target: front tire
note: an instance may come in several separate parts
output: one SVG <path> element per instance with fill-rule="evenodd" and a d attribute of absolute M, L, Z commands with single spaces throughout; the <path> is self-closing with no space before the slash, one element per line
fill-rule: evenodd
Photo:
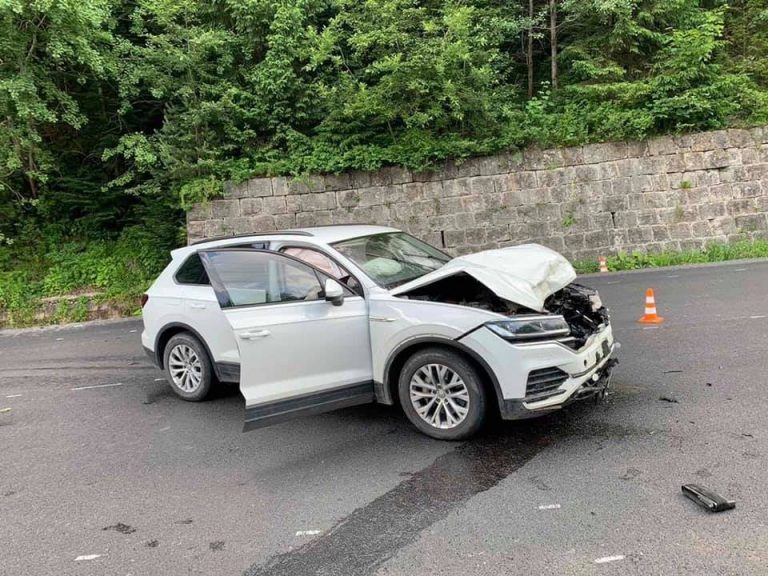
<path fill-rule="evenodd" d="M 204 400 L 208 395 L 212 386 L 213 376 L 212 365 L 205 348 L 197 338 L 189 333 L 183 332 L 173 336 L 166 345 L 164 352 L 164 365 L 167 378 L 173 391 L 184 400 L 195 402 Z"/>
<path fill-rule="evenodd" d="M 407 360 L 400 373 L 398 384 L 399 399 L 406 416 L 422 432 L 432 437 L 443 440 L 463 440 L 477 433 L 485 422 L 487 403 L 481 377 L 473 365 L 457 353 L 439 348 L 429 348 L 417 352 Z"/>

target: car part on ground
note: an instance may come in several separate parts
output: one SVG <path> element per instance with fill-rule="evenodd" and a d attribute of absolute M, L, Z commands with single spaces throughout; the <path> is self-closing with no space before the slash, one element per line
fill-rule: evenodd
<path fill-rule="evenodd" d="M 188 401 L 203 401 L 208 395 L 212 386 L 213 374 L 211 362 L 203 345 L 191 334 L 187 332 L 182 332 L 175 335 L 167 342 L 164 353 L 164 365 L 171 388 L 178 396 Z"/>
<path fill-rule="evenodd" d="M 720 512 L 735 508 L 735 501 L 727 499 L 706 488 L 696 484 L 687 484 L 680 487 L 685 496 L 711 512 Z"/>

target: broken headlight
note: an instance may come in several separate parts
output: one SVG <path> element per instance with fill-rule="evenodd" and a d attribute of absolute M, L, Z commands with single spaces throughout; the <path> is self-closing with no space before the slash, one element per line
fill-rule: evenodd
<path fill-rule="evenodd" d="M 510 340 L 523 340 L 564 337 L 570 334 L 570 329 L 563 316 L 559 315 L 537 315 L 533 316 L 520 316 L 501 321 L 490 322 L 486 324 L 488 328 L 503 338 Z"/>

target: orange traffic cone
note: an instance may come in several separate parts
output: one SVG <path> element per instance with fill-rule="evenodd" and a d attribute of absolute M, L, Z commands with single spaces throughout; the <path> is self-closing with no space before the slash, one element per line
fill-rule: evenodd
<path fill-rule="evenodd" d="M 645 311 L 643 316 L 639 320 L 640 323 L 653 324 L 659 324 L 663 322 L 664 318 L 657 315 L 657 313 L 654 292 L 652 288 L 646 290 L 645 307 Z"/>
<path fill-rule="evenodd" d="M 599 270 L 602 274 L 602 272 L 607 272 L 609 271 L 607 267 L 607 260 L 605 256 L 600 256 L 599 259 Z"/>

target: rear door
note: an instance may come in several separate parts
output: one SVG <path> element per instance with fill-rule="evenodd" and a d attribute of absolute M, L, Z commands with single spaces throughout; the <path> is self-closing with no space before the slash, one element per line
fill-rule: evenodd
<path fill-rule="evenodd" d="M 326 301 L 323 288 L 327 276 L 317 269 L 292 257 L 274 252 L 241 248 L 200 251 L 220 305 L 236 337 L 239 349 L 241 366 L 240 387 L 246 403 L 246 431 L 302 415 L 370 402 L 374 400 L 367 304 L 364 299 L 345 288 L 345 298 L 340 306 Z"/>

